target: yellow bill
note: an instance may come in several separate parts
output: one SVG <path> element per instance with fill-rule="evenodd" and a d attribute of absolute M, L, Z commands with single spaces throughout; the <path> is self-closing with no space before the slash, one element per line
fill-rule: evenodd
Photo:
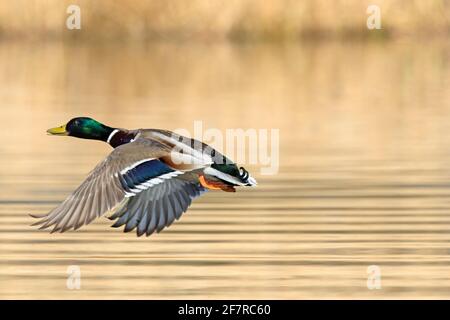
<path fill-rule="evenodd" d="M 64 136 L 68 135 L 68 132 L 66 130 L 66 125 L 61 125 L 63 126 L 52 128 L 47 130 L 47 133 L 51 135 L 64 135 Z"/>

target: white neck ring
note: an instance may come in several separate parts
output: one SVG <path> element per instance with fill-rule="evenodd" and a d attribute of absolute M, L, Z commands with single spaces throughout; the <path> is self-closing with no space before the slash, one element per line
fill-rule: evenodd
<path fill-rule="evenodd" d="M 110 142 L 113 137 L 116 133 L 120 131 L 121 130 L 115 129 L 109 136 L 107 140 L 107 143 L 110 144 Z"/>

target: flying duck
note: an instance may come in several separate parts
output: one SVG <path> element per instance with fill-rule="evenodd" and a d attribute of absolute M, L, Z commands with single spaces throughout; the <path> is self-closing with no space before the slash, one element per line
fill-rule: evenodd
<path fill-rule="evenodd" d="M 185 137 L 170 131 L 155 129 L 143 129 L 131 130 L 109 127 L 93 119 L 85 117 L 79 117 L 71 120 L 65 125 L 47 130 L 50 135 L 67 136 L 104 141 L 115 149 L 91 172 L 83 183 L 61 204 L 47 214 L 33 217 L 40 220 L 32 225 L 40 225 L 40 229 L 52 228 L 51 232 L 64 232 L 71 229 L 76 230 L 103 215 L 116 222 L 111 226 L 116 227 L 124 226 L 124 231 L 129 232 L 135 229 L 138 236 L 148 236 L 169 226 L 187 210 L 193 199 L 201 195 L 208 190 L 222 190 L 228 192 L 235 192 L 235 186 L 255 186 L 256 182 L 243 167 L 238 168 L 236 164 L 211 147 L 197 140 Z"/>

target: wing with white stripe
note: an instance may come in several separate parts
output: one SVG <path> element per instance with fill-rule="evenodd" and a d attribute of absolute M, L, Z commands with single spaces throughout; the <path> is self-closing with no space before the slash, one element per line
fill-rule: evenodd
<path fill-rule="evenodd" d="M 41 219 L 33 225 L 40 225 L 40 229 L 45 229 L 53 226 L 52 232 L 63 232 L 70 229 L 77 229 L 110 211 L 114 211 L 124 205 L 127 196 L 133 196 L 166 179 L 179 173 L 155 159 L 168 154 L 170 150 L 156 142 L 138 138 L 135 142 L 123 145 L 118 147 L 88 175 L 87 179 L 64 201 L 56 208 L 44 216 L 37 216 Z"/>
<path fill-rule="evenodd" d="M 117 176 L 119 179 L 122 186 L 126 193 L 126 197 L 134 196 L 147 189 L 183 173 L 182 172 L 171 168 L 159 160 L 150 158 L 142 160 L 122 170 Z"/>
<path fill-rule="evenodd" d="M 197 182 L 193 182 L 183 179 L 181 175 L 180 177 L 171 178 L 164 181 L 143 191 L 129 200 L 126 205 L 109 218 L 112 220 L 118 219 L 112 227 L 120 227 L 125 225 L 124 231 L 127 232 L 137 229 L 137 235 L 141 237 L 144 233 L 148 236 L 155 232 L 159 232 L 166 227 L 170 226 L 174 221 L 179 219 L 184 212 L 188 209 L 193 199 L 201 195 L 206 190 Z"/>

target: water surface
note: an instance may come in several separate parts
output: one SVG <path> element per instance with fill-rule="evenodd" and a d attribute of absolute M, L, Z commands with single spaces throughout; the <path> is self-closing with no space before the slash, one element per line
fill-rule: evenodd
<path fill-rule="evenodd" d="M 0 298 L 276 298 L 450 298 L 450 86 L 449 43 L 346 43 L 287 45 L 253 45 L 159 43 L 152 45 L 109 45 L 25 44 L 12 42 L 0 44 Z M 109 227 L 110 221 L 103 217 L 79 231 L 52 235 L 29 226 L 34 221 L 27 215 L 45 213 L 61 202 L 111 150 L 99 142 L 47 136 L 44 130 L 79 115 L 88 115 L 114 126 L 193 130 L 194 121 L 202 120 L 204 128 L 280 129 L 279 172 L 275 175 L 262 175 L 259 165 L 245 164 L 258 180 L 259 188 L 238 190 L 236 194 L 210 192 L 196 201 L 182 219 L 161 233 L 147 238 Z M 81 266 L 82 281 L 81 290 L 67 290 L 67 268 L 71 265 Z M 381 268 L 382 289 L 367 289 L 367 268 L 372 264 Z"/>

